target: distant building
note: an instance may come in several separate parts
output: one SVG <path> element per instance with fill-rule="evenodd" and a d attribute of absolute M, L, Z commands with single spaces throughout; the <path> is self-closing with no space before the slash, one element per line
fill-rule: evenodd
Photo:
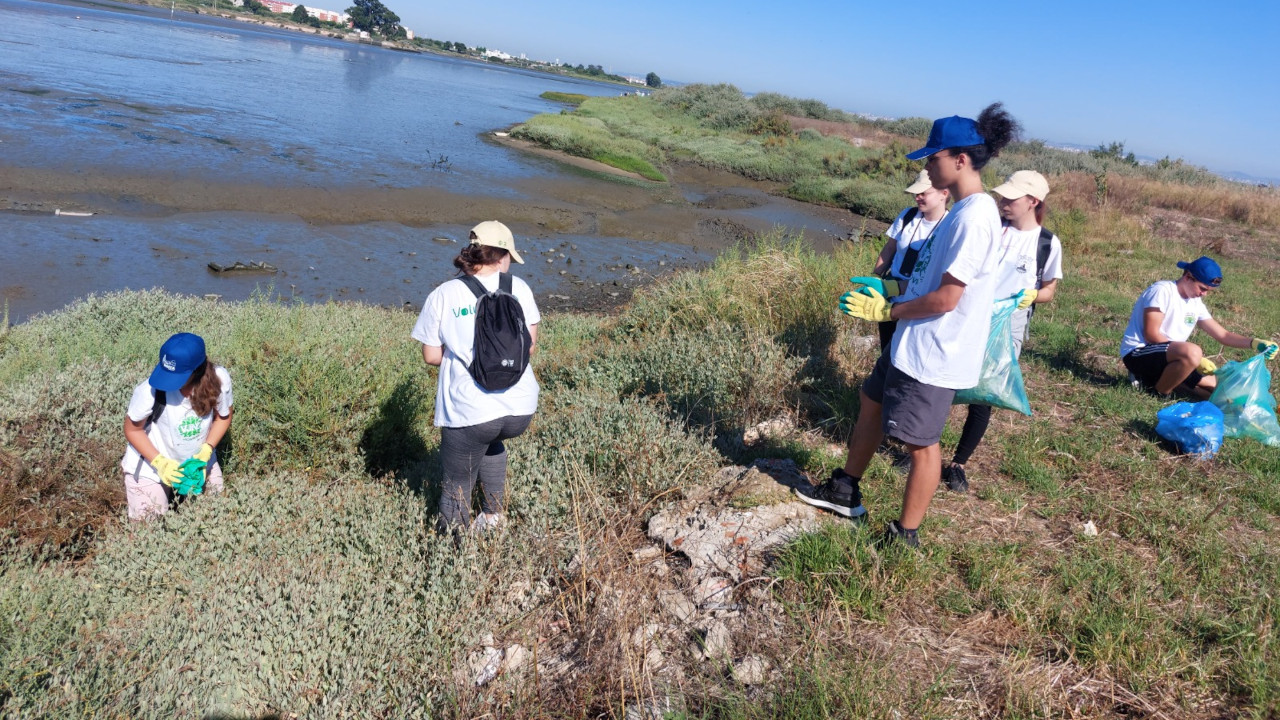
<path fill-rule="evenodd" d="M 514 58 L 510 54 L 494 49 L 486 49 L 482 56 L 486 58 L 492 58 L 504 61 L 512 60 Z"/>

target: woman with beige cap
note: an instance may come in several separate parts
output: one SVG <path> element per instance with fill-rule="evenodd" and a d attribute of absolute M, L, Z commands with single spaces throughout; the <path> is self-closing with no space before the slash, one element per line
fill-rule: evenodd
<path fill-rule="evenodd" d="M 411 336 L 423 344 L 423 358 L 428 365 L 439 367 L 434 423 L 441 428 L 440 454 L 443 467 L 443 484 L 439 507 L 439 529 L 456 534 L 468 527 L 480 533 L 503 524 L 507 454 L 503 441 L 524 434 L 537 407 L 539 388 L 531 366 L 526 366 L 513 385 L 503 390 L 486 390 L 473 376 L 470 369 L 474 359 L 478 298 L 471 286 L 477 280 L 484 292 L 502 294 L 507 283 L 522 312 L 530 354 L 537 337 L 540 314 L 530 287 L 521 279 L 508 274 L 512 262 L 523 263 L 510 230 L 501 222 L 485 221 L 470 230 L 470 241 L 453 261 L 460 276 L 441 284 L 427 298 Z M 481 484 L 481 513 L 471 523 L 471 498 L 477 478 Z"/>
<path fill-rule="evenodd" d="M 873 269 L 874 275 L 885 280 L 883 284 L 885 297 L 896 297 L 904 291 L 921 248 L 928 240 L 937 224 L 947 214 L 947 204 L 950 194 L 948 190 L 934 188 L 926 171 L 922 170 L 914 182 L 906 188 L 905 192 L 914 196 L 915 206 L 904 209 L 884 234 L 888 238 Z M 885 350 L 892 338 L 897 325 L 896 320 L 878 323 L 881 350 Z M 850 282 L 865 284 L 875 278 L 853 277 Z"/>
<path fill-rule="evenodd" d="M 1006 181 L 992 190 L 997 197 L 997 205 L 1002 218 L 1002 231 L 999 243 L 1000 260 L 997 272 L 998 280 L 995 297 L 999 300 L 1020 294 L 1019 306 L 1010 320 L 1015 356 L 1020 356 L 1034 305 L 1051 301 L 1055 295 L 1058 282 L 1062 277 L 1062 250 L 1059 238 L 1043 227 L 1049 185 L 1040 172 L 1021 170 L 1010 175 Z M 982 439 L 989 424 L 991 407 L 986 405 L 970 405 L 962 432 L 952 462 L 943 469 L 943 481 L 952 491 L 965 492 L 968 488 L 965 466 Z"/>

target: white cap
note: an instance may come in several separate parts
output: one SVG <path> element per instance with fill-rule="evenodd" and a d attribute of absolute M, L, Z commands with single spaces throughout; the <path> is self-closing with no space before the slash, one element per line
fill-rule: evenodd
<path fill-rule="evenodd" d="M 932 183 L 926 170 L 921 170 L 916 180 L 904 190 L 905 192 L 913 195 L 922 193 L 933 187 Z"/>
<path fill-rule="evenodd" d="M 512 233 L 506 225 L 498 221 L 483 221 L 470 230 L 470 243 L 474 244 L 494 247 L 507 250 L 514 262 L 523 264 L 523 260 L 515 248 L 514 238 Z"/>
<path fill-rule="evenodd" d="M 1033 170 L 1021 170 L 1011 174 L 1004 183 L 996 187 L 992 191 L 1007 199 L 1012 200 L 1028 195 L 1032 196 L 1038 200 L 1043 201 L 1049 192 L 1049 186 L 1044 176 Z"/>

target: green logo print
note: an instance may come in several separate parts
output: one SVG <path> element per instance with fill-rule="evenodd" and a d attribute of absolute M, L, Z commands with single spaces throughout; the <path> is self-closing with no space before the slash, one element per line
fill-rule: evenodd
<path fill-rule="evenodd" d="M 474 304 L 469 306 L 464 306 L 460 308 L 455 308 L 451 311 L 455 317 L 464 317 L 470 315 L 474 315 L 476 311 L 476 307 Z"/>
<path fill-rule="evenodd" d="M 178 434 L 185 440 L 189 440 L 197 438 L 200 434 L 201 424 L 200 418 L 193 415 L 189 415 L 181 421 L 178 427 Z"/>

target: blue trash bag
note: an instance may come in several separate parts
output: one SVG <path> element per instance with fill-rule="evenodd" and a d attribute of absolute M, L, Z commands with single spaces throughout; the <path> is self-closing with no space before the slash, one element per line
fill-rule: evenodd
<path fill-rule="evenodd" d="M 1161 437 L 1173 443 L 1181 454 L 1197 455 L 1202 459 L 1211 459 L 1220 449 L 1224 435 L 1223 413 L 1212 402 L 1205 401 L 1196 403 L 1178 402 L 1157 412 L 1156 432 Z"/>
<path fill-rule="evenodd" d="M 1225 436 L 1231 438 L 1252 438 L 1268 446 L 1280 447 L 1280 425 L 1277 421 L 1276 400 L 1270 393 L 1271 375 L 1265 363 L 1265 357 L 1260 354 L 1246 361 L 1225 363 L 1216 373 L 1217 387 L 1209 400 L 1222 411 L 1224 418 Z"/>
<path fill-rule="evenodd" d="M 1018 307 L 1016 297 L 994 302 L 990 331 L 978 386 L 956 392 L 953 404 L 976 404 L 1008 409 L 1030 416 L 1031 411 L 1019 363 L 1015 354 L 1011 328 L 1011 317 Z"/>

